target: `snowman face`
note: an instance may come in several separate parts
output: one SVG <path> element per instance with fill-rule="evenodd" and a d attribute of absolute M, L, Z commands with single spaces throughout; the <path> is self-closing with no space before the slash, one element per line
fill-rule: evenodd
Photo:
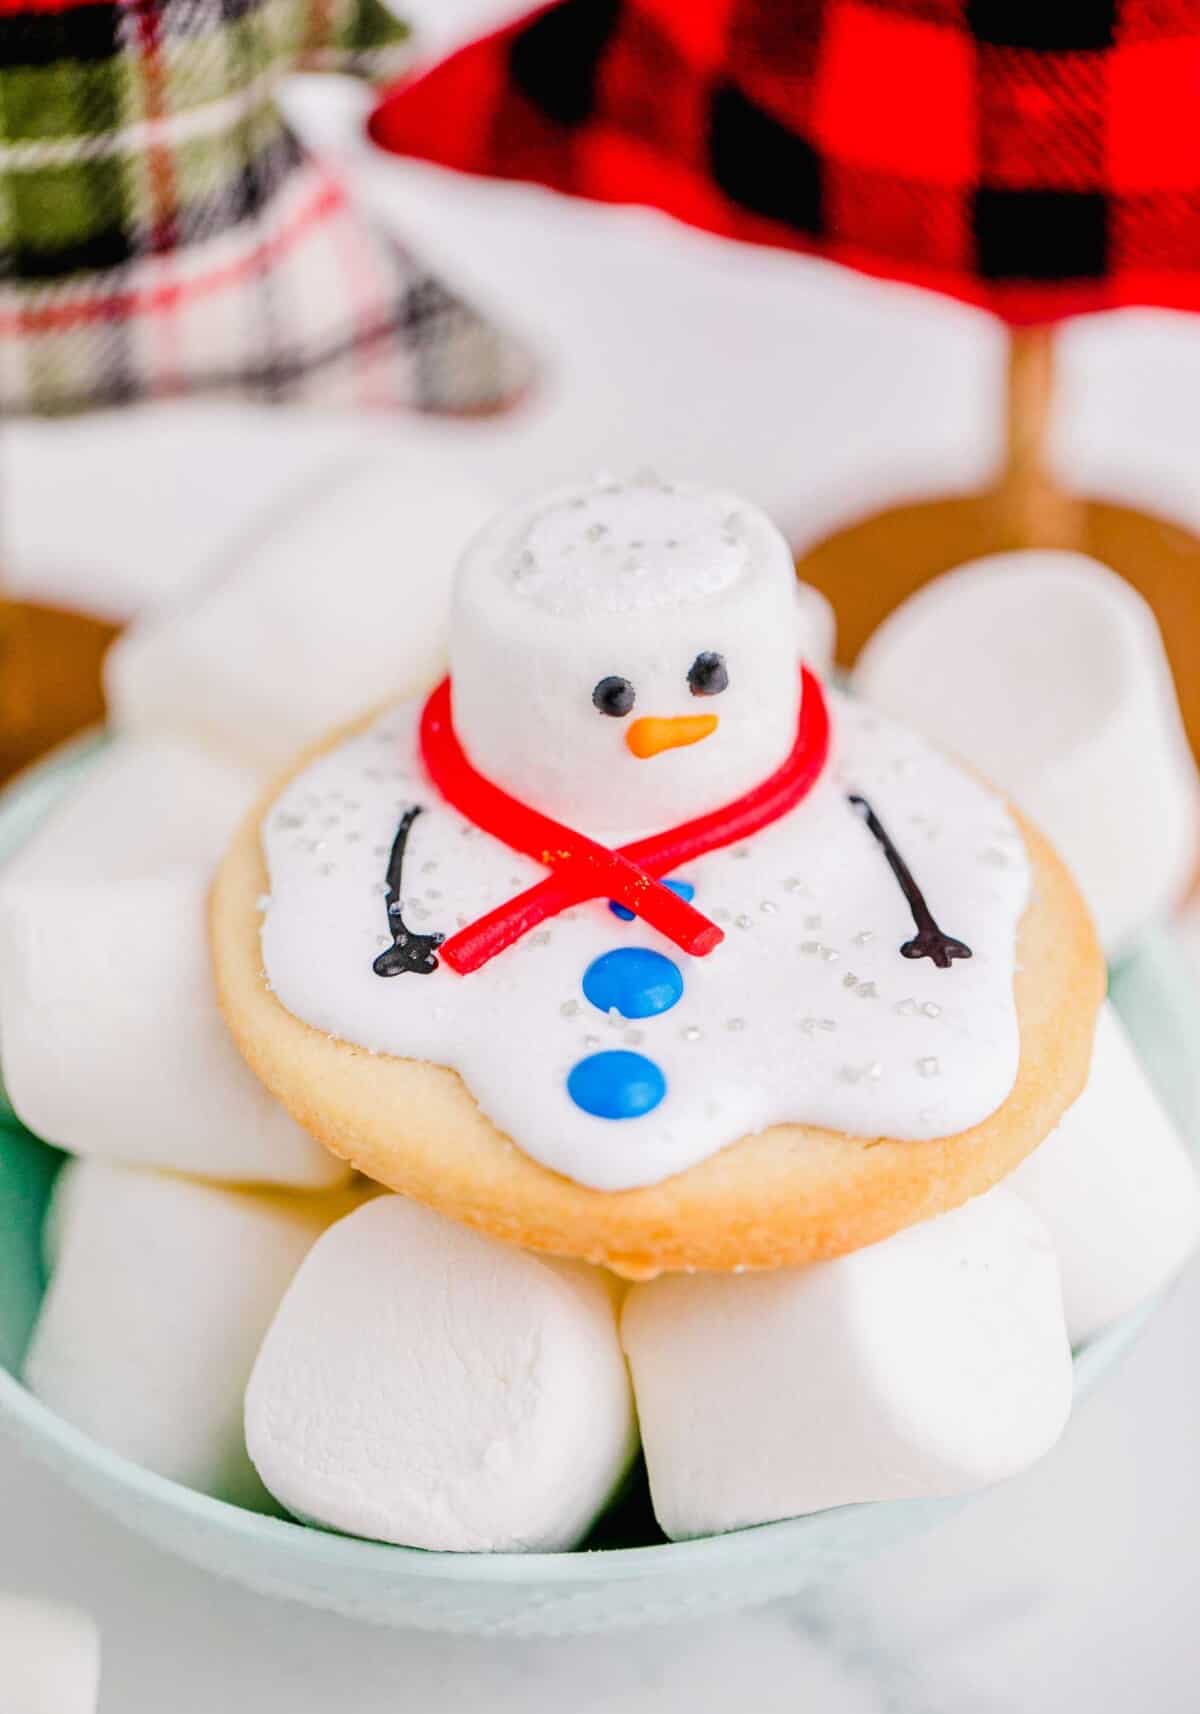
<path fill-rule="evenodd" d="M 656 829 L 703 813 L 751 789 L 783 762 L 794 741 L 799 695 L 797 608 L 793 566 L 785 544 L 765 518 L 729 496 L 678 485 L 639 483 L 572 490 L 500 520 L 472 545 L 459 571 L 452 623 L 451 655 L 455 727 L 467 753 L 485 775 L 535 807 L 590 833 L 620 835 Z"/>

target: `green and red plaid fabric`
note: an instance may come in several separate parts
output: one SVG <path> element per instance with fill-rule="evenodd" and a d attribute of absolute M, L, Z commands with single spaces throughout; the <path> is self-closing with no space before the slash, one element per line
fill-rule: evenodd
<path fill-rule="evenodd" d="M 280 83 L 293 70 L 340 69 L 374 77 L 394 73 L 406 54 L 404 28 L 373 0 L 0 0 L 0 412 L 63 411 L 207 389 L 278 399 L 396 405 L 453 412 L 496 409 L 522 389 L 525 357 L 392 241 L 379 234 L 352 208 L 340 183 L 299 145 L 274 104 Z"/>
<path fill-rule="evenodd" d="M 982 304 L 1017 324 L 1137 302 L 1200 309 L 1200 0 L 686 0 L 562 0 L 454 54 L 452 58 L 385 96 L 370 125 L 382 147 L 469 171 L 535 181 L 584 197 L 656 206 L 685 221 L 727 236 L 797 249 Z"/>

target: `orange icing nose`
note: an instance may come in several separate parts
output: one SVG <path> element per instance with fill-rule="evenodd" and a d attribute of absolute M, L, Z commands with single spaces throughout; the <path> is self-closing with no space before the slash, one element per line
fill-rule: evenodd
<path fill-rule="evenodd" d="M 711 735 L 718 728 L 719 718 L 715 715 L 703 715 L 669 718 L 642 717 L 633 722 L 626 734 L 626 745 L 635 757 L 645 759 L 667 750 L 696 744 Z"/>

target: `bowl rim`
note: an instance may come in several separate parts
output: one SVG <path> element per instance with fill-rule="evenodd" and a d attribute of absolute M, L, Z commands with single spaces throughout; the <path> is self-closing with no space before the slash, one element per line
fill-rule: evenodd
<path fill-rule="evenodd" d="M 548 1578 L 583 1588 L 615 1578 L 634 1581 L 672 1571 L 703 1570 L 718 1550 L 727 1556 L 726 1570 L 750 1567 L 840 1532 L 848 1515 L 902 1512 L 941 1503 L 966 1503 L 973 1494 L 851 1504 L 687 1540 L 623 1547 L 529 1553 L 428 1550 L 362 1538 L 238 1506 L 162 1476 L 110 1449 L 40 1402 L 15 1375 L 0 1365 L 0 1433 L 20 1439 L 34 1457 L 53 1465 L 64 1478 L 110 1512 L 118 1509 L 81 1478 L 84 1469 L 106 1487 L 209 1530 L 217 1529 L 267 1552 L 278 1547 L 322 1570 L 382 1574 L 387 1581 L 408 1574 L 451 1584 L 543 1585 Z M 118 736 L 94 727 L 57 747 L 0 788 L 0 863 L 17 850 L 62 793 Z M 1086 1395 L 1104 1370 L 1134 1342 L 1169 1286 L 1073 1352 L 1075 1402 Z"/>

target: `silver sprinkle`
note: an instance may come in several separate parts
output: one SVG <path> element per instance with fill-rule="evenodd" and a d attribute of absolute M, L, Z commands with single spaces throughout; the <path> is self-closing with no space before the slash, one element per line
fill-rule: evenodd
<path fill-rule="evenodd" d="M 848 989 L 853 988 L 857 986 L 858 978 L 853 973 L 847 972 L 843 978 L 843 986 Z"/>
<path fill-rule="evenodd" d="M 579 1002 L 574 999 L 569 999 L 560 1006 L 560 1014 L 565 1018 L 572 1018 L 578 1015 L 581 1009 Z"/>
<path fill-rule="evenodd" d="M 735 918 L 736 926 L 740 929 L 750 929 L 753 925 L 752 919 L 747 913 L 741 913 Z"/>
<path fill-rule="evenodd" d="M 941 1067 L 938 1058 L 930 1055 L 917 1060 L 916 1065 L 919 1075 L 924 1078 L 932 1078 L 939 1076 Z"/>

